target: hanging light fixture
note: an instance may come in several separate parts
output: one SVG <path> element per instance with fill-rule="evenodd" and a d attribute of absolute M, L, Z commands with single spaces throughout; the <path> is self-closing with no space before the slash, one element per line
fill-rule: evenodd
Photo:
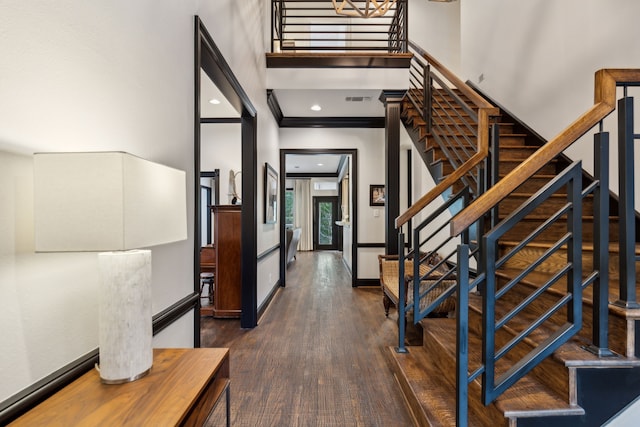
<path fill-rule="evenodd" d="M 397 0 L 332 0 L 337 14 L 341 15 L 366 18 L 375 17 L 379 17 L 385 15 L 390 8 L 395 4 Z M 350 7 L 345 10 L 346 6 Z"/>

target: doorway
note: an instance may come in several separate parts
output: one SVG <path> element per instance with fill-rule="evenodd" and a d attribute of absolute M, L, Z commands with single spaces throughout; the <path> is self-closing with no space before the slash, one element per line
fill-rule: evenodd
<path fill-rule="evenodd" d="M 239 286 L 241 293 L 241 328 L 251 328 L 257 326 L 257 289 L 256 285 L 257 269 L 256 257 L 257 247 L 257 199 L 256 195 L 257 179 L 257 112 L 246 93 L 243 89 L 211 37 L 200 18 L 196 15 L 194 87 L 194 138 L 195 194 L 194 285 L 194 298 L 199 300 L 200 284 L 200 256 L 203 240 L 202 204 L 206 203 L 207 191 L 201 192 L 200 181 L 203 171 L 211 170 L 211 165 L 203 165 L 202 156 L 204 147 L 201 140 L 210 125 L 229 125 L 236 128 L 240 139 L 241 155 L 240 163 L 236 170 L 242 170 L 242 178 L 240 194 L 244 195 L 240 209 L 241 246 L 240 263 L 241 278 Z M 200 316 L 196 314 L 194 318 L 194 347 L 200 347 Z M 232 114 L 206 113 L 210 105 L 229 106 Z M 217 158 L 219 164 L 221 158 L 218 153 Z M 207 93 L 208 88 L 212 90 L 211 94 Z M 220 203 L 218 196 L 215 202 Z"/>
<path fill-rule="evenodd" d="M 340 220 L 338 214 L 339 198 L 334 196 L 315 196 L 313 200 L 313 250 L 336 250 L 341 249 L 341 238 L 340 227 L 335 223 Z"/>
<path fill-rule="evenodd" d="M 358 204 L 354 201 L 358 201 L 358 149 L 350 149 L 326 148 L 322 149 L 301 149 L 285 148 L 280 150 L 280 175 L 286 178 L 280 180 L 280 217 L 292 219 L 280 222 L 280 235 L 281 247 L 285 247 L 287 222 L 292 228 L 303 227 L 303 233 L 308 232 L 308 246 L 305 250 L 314 250 L 314 240 L 313 235 L 317 234 L 313 229 L 313 208 L 312 191 L 309 187 L 301 186 L 287 185 L 288 181 L 295 182 L 316 179 L 336 182 L 333 193 L 325 196 L 337 198 L 336 210 L 332 210 L 332 223 L 340 228 L 336 234 L 338 240 L 334 243 L 336 249 L 342 250 L 342 259 L 351 274 L 352 287 L 357 287 L 358 257 L 358 234 L 357 230 Z M 310 163 L 319 164 L 314 156 L 328 155 L 341 157 L 340 165 L 331 173 L 301 173 L 302 168 L 296 169 L 295 164 L 289 171 L 287 168 L 292 158 L 303 156 L 314 160 Z M 281 250 L 280 269 L 280 286 L 286 286 L 286 251 Z M 287 215 L 286 207 L 291 206 L 291 202 L 287 205 L 286 201 L 287 197 L 301 202 L 305 205 L 296 207 Z M 298 222 L 295 216 L 302 214 L 307 218 L 308 228 Z M 313 197 L 320 197 L 325 195 L 317 194 Z"/>

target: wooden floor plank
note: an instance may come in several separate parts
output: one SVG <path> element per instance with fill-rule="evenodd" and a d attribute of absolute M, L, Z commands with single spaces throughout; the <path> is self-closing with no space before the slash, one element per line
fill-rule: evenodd
<path fill-rule="evenodd" d="M 394 378 L 390 371 L 383 353 L 385 347 L 393 345 L 397 338 L 397 326 L 394 317 L 385 318 L 380 288 L 351 288 L 351 280 L 338 252 L 299 252 L 296 260 L 287 271 L 287 286 L 278 292 L 256 329 L 240 330 L 239 320 L 202 317 L 202 347 L 230 347 L 232 421 L 233 426 L 410 426 L 412 422 Z M 224 425 L 224 412 L 222 404 L 209 419 L 208 426 Z"/>

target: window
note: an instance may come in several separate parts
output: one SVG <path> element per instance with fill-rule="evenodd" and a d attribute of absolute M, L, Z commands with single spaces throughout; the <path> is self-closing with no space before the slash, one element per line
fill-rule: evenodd
<path fill-rule="evenodd" d="M 295 199 L 294 192 L 292 188 L 287 188 L 285 191 L 285 226 L 290 227 L 294 227 L 294 209 Z"/>

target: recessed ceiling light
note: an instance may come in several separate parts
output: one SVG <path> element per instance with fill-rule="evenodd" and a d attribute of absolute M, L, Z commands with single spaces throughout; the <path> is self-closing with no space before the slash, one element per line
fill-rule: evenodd
<path fill-rule="evenodd" d="M 216 105 L 220 104 L 220 100 L 214 98 L 214 99 L 209 100 L 209 103 Z"/>
<path fill-rule="evenodd" d="M 294 167 L 295 169 L 299 169 L 301 167 L 299 165 L 295 165 Z"/>
<path fill-rule="evenodd" d="M 315 104 L 311 106 L 311 110 L 316 111 L 321 111 L 322 109 L 321 105 Z"/>
<path fill-rule="evenodd" d="M 321 163 L 317 163 L 317 166 L 322 166 L 325 164 Z"/>

